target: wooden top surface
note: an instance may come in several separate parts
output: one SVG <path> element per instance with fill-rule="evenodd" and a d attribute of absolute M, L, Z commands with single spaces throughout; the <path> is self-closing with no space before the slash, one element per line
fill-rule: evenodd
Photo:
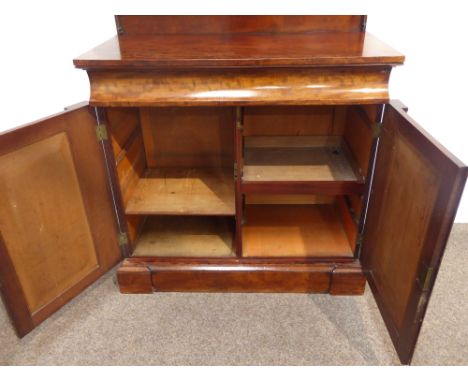
<path fill-rule="evenodd" d="M 404 56 L 368 33 L 356 31 L 321 31 L 308 33 L 241 33 L 231 34 L 227 33 L 213 34 L 158 34 L 124 35 L 116 36 L 84 54 L 74 60 L 75 67 L 85 69 L 150 69 L 224 67 L 286 67 L 370 65 L 398 65 L 404 63 Z"/>

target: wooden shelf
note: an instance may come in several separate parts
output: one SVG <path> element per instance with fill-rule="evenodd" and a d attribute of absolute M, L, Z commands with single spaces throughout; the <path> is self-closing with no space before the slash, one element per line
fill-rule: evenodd
<path fill-rule="evenodd" d="M 243 181 L 247 182 L 264 181 L 274 182 L 287 181 L 347 181 L 356 182 L 360 180 L 353 169 L 352 160 L 342 147 L 340 137 L 245 137 L 245 162 L 243 170 Z"/>
<path fill-rule="evenodd" d="M 353 253 L 342 224 L 339 213 L 334 204 L 323 204 L 319 205 L 247 205 L 245 213 L 245 223 L 243 227 L 243 257 L 352 257 Z"/>
<path fill-rule="evenodd" d="M 229 217 L 199 216 L 149 216 L 145 222 L 141 233 L 136 245 L 133 256 L 175 257 L 226 257 L 235 256 L 233 245 L 234 224 Z"/>
<path fill-rule="evenodd" d="M 217 170 L 197 168 L 164 168 L 160 169 L 148 169 L 138 182 L 126 206 L 126 214 L 133 215 L 150 215 L 154 214 L 169 215 L 235 215 L 235 191 L 233 173 L 232 169 L 221 169 Z"/>

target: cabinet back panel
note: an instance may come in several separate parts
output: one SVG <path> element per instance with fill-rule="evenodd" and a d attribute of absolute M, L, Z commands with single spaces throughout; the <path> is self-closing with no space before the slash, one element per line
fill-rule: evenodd
<path fill-rule="evenodd" d="M 124 205 L 126 205 L 132 193 L 140 178 L 142 177 L 146 167 L 145 155 L 142 134 L 138 131 L 127 144 L 122 152 L 124 154 L 118 159 L 117 166 L 117 171 Z"/>
<path fill-rule="evenodd" d="M 116 163 L 118 179 L 124 205 L 126 206 L 138 183 L 146 168 L 146 161 L 144 152 L 143 137 L 140 129 L 136 128 L 121 151 Z M 137 237 L 142 224 L 144 221 L 144 216 L 127 216 L 127 225 L 130 242 L 133 246 Z"/>
<path fill-rule="evenodd" d="M 342 106 L 267 106 L 263 107 L 244 107 L 244 136 L 315 136 L 342 135 L 344 130 L 346 107 Z"/>
<path fill-rule="evenodd" d="M 344 230 L 346 234 L 351 247 L 354 249 L 356 245 L 357 234 L 358 228 L 357 230 L 357 225 L 354 220 L 349 208 L 345 200 L 345 196 L 338 196 L 336 199 L 336 206 L 340 215 Z M 355 215 L 358 216 L 360 215 Z"/>
<path fill-rule="evenodd" d="M 370 112 L 377 107 L 376 106 L 372 106 L 365 109 L 361 109 L 365 116 L 365 117 L 357 111 L 356 106 L 348 109 L 346 121 L 346 127 L 344 131 L 344 138 L 353 154 L 362 175 L 366 177 L 368 170 L 373 138 L 373 134 L 371 125 L 375 120 L 375 115 L 371 117 L 366 111 Z"/>
<path fill-rule="evenodd" d="M 132 135 L 139 125 L 139 112 L 137 108 L 106 108 L 106 114 L 108 131 L 111 137 L 113 151 L 116 158 L 120 156 L 122 151 Z"/>
<path fill-rule="evenodd" d="M 55 299 L 84 278 L 99 266 L 74 164 L 67 133 L 60 133 L 0 157 L 0 232 L 13 263 L 25 296 L 29 310 L 32 314 Z"/>
<path fill-rule="evenodd" d="M 141 108 L 141 118 L 147 162 L 149 167 L 209 167 L 213 168 L 226 167 L 233 168 L 234 158 L 234 109 L 223 107 L 205 107 L 183 108 L 168 107 L 170 108 Z"/>

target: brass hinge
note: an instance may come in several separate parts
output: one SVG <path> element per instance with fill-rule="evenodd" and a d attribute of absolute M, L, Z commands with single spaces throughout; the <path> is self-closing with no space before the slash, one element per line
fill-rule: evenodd
<path fill-rule="evenodd" d="M 128 237 L 126 233 L 124 232 L 120 232 L 118 235 L 117 240 L 118 238 L 118 245 L 121 246 L 128 245 Z"/>
<path fill-rule="evenodd" d="M 378 138 L 381 134 L 382 127 L 382 123 L 381 122 L 377 122 L 372 125 L 373 138 Z"/>
<path fill-rule="evenodd" d="M 234 163 L 234 179 L 236 180 L 238 176 L 238 168 L 237 163 Z"/>
<path fill-rule="evenodd" d="M 99 141 L 103 141 L 108 139 L 107 131 L 106 126 L 105 124 L 98 124 L 96 127 L 96 132 L 97 140 Z"/>
<path fill-rule="evenodd" d="M 419 279 L 418 277 L 423 292 L 427 292 L 429 289 L 432 278 L 434 272 L 434 268 L 432 267 L 428 267 L 424 265 L 421 271 L 420 270 Z"/>
<path fill-rule="evenodd" d="M 427 294 L 425 293 L 423 293 L 420 297 L 418 301 L 415 317 L 415 322 L 422 322 L 422 313 L 425 307 L 426 305 L 427 307 Z"/>

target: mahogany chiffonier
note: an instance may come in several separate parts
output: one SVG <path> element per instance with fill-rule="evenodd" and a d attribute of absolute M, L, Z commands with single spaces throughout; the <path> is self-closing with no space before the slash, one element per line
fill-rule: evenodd
<path fill-rule="evenodd" d="M 0 134 L 0 273 L 2 294 L 19 336 L 24 335 L 121 261 L 116 275 L 122 293 L 146 293 L 170 291 L 226 292 L 287 292 L 362 295 L 367 279 L 402 363 L 410 362 L 467 175 L 467 168 L 410 118 L 403 103 L 389 100 L 388 85 L 391 68 L 404 62 L 404 56 L 365 32 L 366 16 L 116 16 L 117 36 L 74 60 L 75 67 L 88 71 L 91 91 L 90 100 L 52 117 Z"/>

